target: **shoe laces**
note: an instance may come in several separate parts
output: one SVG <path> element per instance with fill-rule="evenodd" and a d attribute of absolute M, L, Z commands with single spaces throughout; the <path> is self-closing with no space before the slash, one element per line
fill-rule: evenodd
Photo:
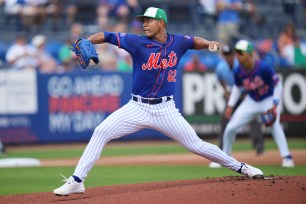
<path fill-rule="evenodd" d="M 63 174 L 60 173 L 60 174 L 63 178 L 64 179 L 61 181 L 66 182 L 70 179 L 68 178 L 66 178 Z"/>

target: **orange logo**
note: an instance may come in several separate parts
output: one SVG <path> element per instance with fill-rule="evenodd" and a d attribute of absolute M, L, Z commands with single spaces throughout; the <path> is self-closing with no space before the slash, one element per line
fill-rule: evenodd
<path fill-rule="evenodd" d="M 161 54 L 162 53 L 151 53 L 151 54 L 147 62 L 147 63 L 142 64 L 142 69 L 145 70 L 147 69 L 150 70 L 153 68 L 156 69 L 161 68 L 166 69 L 166 68 L 175 66 L 177 63 L 177 59 L 176 52 L 175 54 L 172 50 L 171 52 L 168 56 L 168 59 L 162 59 L 160 63 L 158 64 Z"/>

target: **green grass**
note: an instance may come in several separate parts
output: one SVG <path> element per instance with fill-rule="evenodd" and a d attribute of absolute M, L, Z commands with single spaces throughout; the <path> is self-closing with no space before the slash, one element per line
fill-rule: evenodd
<path fill-rule="evenodd" d="M 126 147 L 122 146 L 106 146 L 103 151 L 103 156 L 115 156 L 126 155 L 124 156 L 133 155 L 137 155 L 141 154 L 145 155 L 154 154 L 160 154 L 179 153 L 183 153 L 188 151 L 177 144 L 169 144 L 167 145 L 162 145 L 158 146 L 154 145 L 150 146 L 130 146 Z M 85 147 L 71 147 L 66 149 L 45 149 L 35 150 L 35 147 L 33 150 L 29 149 L 20 151 L 8 151 L 7 155 L 1 156 L 0 154 L 0 158 L 4 158 L 4 157 L 8 158 L 23 157 L 34 157 L 40 159 L 68 158 L 79 157 L 81 156 L 83 152 Z"/>
<path fill-rule="evenodd" d="M 105 186 L 119 184 L 136 183 L 162 181 L 191 179 L 211 177 L 219 177 L 233 175 L 239 175 L 225 168 L 217 169 L 211 169 L 206 166 L 200 165 L 173 165 L 171 166 L 94 166 L 89 175 L 86 181 L 86 187 Z M 67 176 L 67 177 L 73 173 L 75 167 L 23 167 L 21 168 L 0 168 L 0 195 L 20 194 L 24 193 L 43 192 L 52 192 L 54 188 L 58 187 L 62 184 L 60 173 Z M 135 143 L 127 146 L 111 144 L 106 146 L 103 152 L 103 156 L 151 154 L 183 153 L 187 152 L 184 148 L 175 143 L 166 143 L 155 143 L 143 145 Z M 1 158 L 20 157 L 31 157 L 41 159 L 72 158 L 79 158 L 84 150 L 85 144 L 78 147 L 70 146 L 66 148 L 29 148 L 25 149 L 13 148 L 8 147 L 8 154 Z M 268 175 L 282 176 L 289 175 L 297 175 L 306 176 L 306 165 L 302 165 L 291 169 L 283 168 L 279 166 L 258 166 Z M 250 140 L 238 140 L 234 145 L 234 151 L 248 151 L 252 149 Z M 306 139 L 288 139 L 290 149 L 306 149 Z M 266 150 L 278 149 L 273 139 L 266 139 L 265 144 Z M 209 141 L 215 144 L 216 141 Z"/>
<path fill-rule="evenodd" d="M 180 180 L 202 178 L 228 176 L 238 176 L 240 175 L 225 168 L 217 169 L 211 169 L 205 166 L 187 166 L 176 165 L 172 166 L 119 166 L 113 167 L 103 166 L 95 166 L 90 173 L 85 183 L 86 187 L 105 186 L 120 184 L 151 182 L 163 181 Z M 74 169 L 73 167 L 33 167 L 29 168 L 8 168 L 0 169 L 0 179 L 1 183 L 0 188 L 0 195 L 20 194 L 24 193 L 43 192 L 52 192 L 54 188 L 56 188 L 63 184 L 60 174 L 71 175 Z M 306 176 L 306 166 L 297 166 L 291 169 L 284 168 L 277 166 L 258 166 L 264 171 L 266 175 L 284 176 L 291 175 L 295 175 Z"/>
<path fill-rule="evenodd" d="M 104 157 L 105 156 L 118 156 L 122 155 L 126 156 L 131 155 L 136 155 L 143 154 L 141 155 L 160 154 L 185 153 L 188 151 L 176 143 L 171 143 L 165 142 L 165 144 L 160 143 L 160 144 L 153 143 L 152 145 L 141 146 L 141 144 L 138 144 L 126 146 L 120 145 L 121 146 L 111 145 L 106 145 L 102 153 Z M 32 148 L 34 149 L 12 150 L 8 149 L 8 154 L 3 156 L 0 155 L 0 158 L 6 158 L 27 157 L 40 159 L 73 158 L 79 158 L 82 154 L 84 150 L 85 146 L 83 147 L 71 147 L 56 149 L 57 148 L 51 149 L 48 148 L 44 149 L 40 149 Z M 233 151 L 245 151 L 252 150 L 251 144 L 250 140 L 240 140 L 235 142 L 233 147 Z M 300 149 L 306 149 L 306 139 L 289 139 L 288 142 L 289 148 Z M 267 139 L 265 142 L 265 146 L 266 150 L 278 149 L 277 148 L 275 141 L 271 139 Z M 217 144 L 215 140 L 210 142 Z"/>
<path fill-rule="evenodd" d="M 252 148 L 250 139 L 246 140 L 240 140 L 234 143 L 233 147 L 233 151 L 244 151 L 251 150 Z M 286 142 L 288 142 L 289 149 L 306 149 L 306 139 L 290 139 Z M 273 150 L 278 149 L 274 139 L 266 139 L 264 144 L 266 150 Z"/>

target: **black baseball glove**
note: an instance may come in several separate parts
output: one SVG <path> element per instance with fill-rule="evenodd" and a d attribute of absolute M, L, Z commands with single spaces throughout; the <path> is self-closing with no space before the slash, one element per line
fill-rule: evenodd
<path fill-rule="evenodd" d="M 86 69 L 89 65 L 91 59 L 95 64 L 97 64 L 99 63 L 98 55 L 95 48 L 91 42 L 88 40 L 83 38 L 78 40 L 74 42 L 76 43 L 72 43 L 70 48 L 76 55 L 79 62 L 79 63 L 83 69 Z"/>

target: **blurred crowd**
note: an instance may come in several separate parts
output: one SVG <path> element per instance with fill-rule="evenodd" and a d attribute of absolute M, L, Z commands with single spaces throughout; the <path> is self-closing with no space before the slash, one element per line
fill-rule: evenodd
<path fill-rule="evenodd" d="M 48 19 L 51 19 L 52 26 L 51 27 L 55 32 L 58 28 L 60 23 L 65 23 L 69 24 L 74 21 L 77 13 L 77 7 L 74 0 L 0 0 L 0 4 L 2 5 L 4 13 L 5 23 L 10 23 L 10 21 L 15 21 L 16 31 L 28 31 L 35 32 L 39 30 Z M 65 18 L 65 22 L 61 21 Z"/>
<path fill-rule="evenodd" d="M 79 70 L 75 55 L 68 46 L 77 39 L 85 36 L 84 23 L 79 21 L 78 17 L 80 8 L 78 3 L 87 1 L 74 0 L 0 0 L 1 8 L 4 14 L 4 23 L 14 22 L 17 35 L 15 41 L 6 46 L 0 40 L 0 63 L 2 67 L 6 66 L 15 69 L 36 69 L 43 73 L 60 73 Z M 255 2 L 264 2 L 264 0 L 259 1 L 245 0 L 199 0 L 194 9 L 201 23 L 210 28 L 216 28 L 216 39 L 223 45 L 232 45 L 238 40 L 245 37 L 243 30 L 246 26 L 255 24 L 259 25 L 264 22 L 264 16 L 259 12 Z M 304 7 L 304 17 L 306 10 L 306 0 L 279 0 L 283 8 L 284 14 L 288 16 L 288 22 L 284 22 L 283 29 L 276 38 L 252 39 L 256 49 L 256 53 L 258 57 L 276 67 L 285 68 L 299 67 L 306 68 L 306 36 L 299 36 L 297 32 L 297 21 L 296 8 Z M 95 22 L 93 22 L 98 29 L 116 32 L 129 32 L 142 34 L 142 24 L 134 20 L 135 15 L 143 12 L 144 8 L 138 0 L 96 0 Z M 119 71 L 130 72 L 132 68 L 132 60 L 128 53 L 120 49 L 115 49 L 112 44 L 96 45 L 100 60 L 99 65 L 94 68 L 109 71 Z M 204 51 L 188 53 L 182 61 L 185 71 L 203 71 L 214 68 L 221 59 L 221 53 L 208 53 Z M 40 32 L 46 23 L 50 24 L 49 29 L 56 33 L 62 25 L 70 33 L 64 42 L 54 42 Z M 171 11 L 168 11 L 168 16 L 172 15 Z"/>
<path fill-rule="evenodd" d="M 86 4 L 94 4 L 96 17 L 96 24 L 102 29 L 107 28 L 112 19 L 118 22 L 128 23 L 133 19 L 135 15 L 142 11 L 140 6 L 137 0 L 96 0 L 92 1 L 78 0 L 0 0 L 0 5 L 3 12 L 4 22 L 9 23 L 14 20 L 16 31 L 25 31 L 31 33 L 39 32 L 42 29 L 47 29 L 43 24 L 51 23 L 50 27 L 52 31 L 57 31 L 61 26 L 65 28 L 70 26 L 84 15 L 82 6 L 86 6 Z"/>
<path fill-rule="evenodd" d="M 64 43 L 53 43 L 47 44 L 48 40 L 46 36 L 41 34 L 37 34 L 28 42 L 25 34 L 21 34 L 17 36 L 14 43 L 10 46 L 8 48 L 5 54 L 5 64 L 9 66 L 12 69 L 29 69 L 33 68 L 36 69 L 42 73 L 60 73 L 78 70 L 79 68 L 78 62 L 74 52 L 71 51 L 70 46 L 74 41 L 82 37 L 84 32 L 83 29 L 83 25 L 75 22 L 71 27 L 69 36 Z M 101 44 L 95 46 L 100 59 L 100 64 L 94 68 L 111 71 L 125 71 L 130 72 L 132 69 L 132 61 L 130 55 L 125 51 L 121 49 L 116 49 L 115 46 L 108 44 Z M 121 22 L 109 27 L 109 31 L 118 32 L 126 32 L 127 25 Z M 140 31 L 138 23 L 134 30 L 133 28 L 134 33 Z"/>

